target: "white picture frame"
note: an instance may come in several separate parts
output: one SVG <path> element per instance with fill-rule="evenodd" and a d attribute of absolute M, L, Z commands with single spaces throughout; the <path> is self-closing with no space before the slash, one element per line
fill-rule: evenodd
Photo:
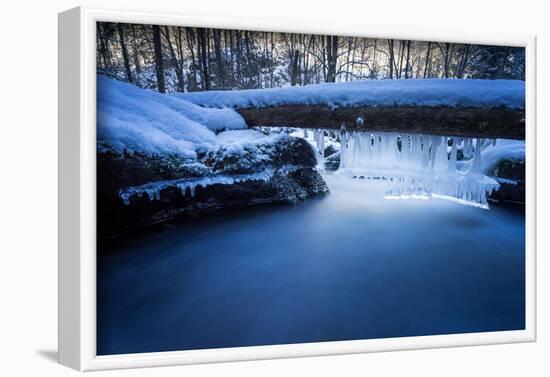
<path fill-rule="evenodd" d="M 59 363 L 80 371 L 250 360 L 344 354 L 442 347 L 465 346 L 536 341 L 536 256 L 535 233 L 536 204 L 535 179 L 536 68 L 535 64 L 536 40 L 534 36 L 487 34 L 406 28 L 400 29 L 375 27 L 347 23 L 343 21 L 320 24 L 314 21 L 289 22 L 283 19 L 227 17 L 223 15 L 199 14 L 168 14 L 78 7 L 59 14 Z M 526 290 L 525 314 L 526 324 L 525 330 L 477 333 L 280 345 L 101 356 L 96 355 L 96 194 L 95 190 L 96 172 L 96 66 L 96 21 L 189 26 L 337 35 L 471 43 L 495 45 L 520 46 L 526 48 L 526 226 L 525 262 Z"/>

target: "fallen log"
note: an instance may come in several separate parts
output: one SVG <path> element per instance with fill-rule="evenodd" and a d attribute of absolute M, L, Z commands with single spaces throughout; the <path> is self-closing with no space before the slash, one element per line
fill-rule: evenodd
<path fill-rule="evenodd" d="M 525 110 L 505 107 L 458 107 L 436 106 L 373 106 L 339 107 L 334 108 L 324 105 L 303 105 L 283 105 L 254 108 L 241 108 L 236 110 L 244 119 L 249 127 L 258 126 L 281 126 L 285 127 L 339 129 L 343 126 L 349 130 L 365 130 L 383 132 L 401 132 L 450 136 L 525 139 Z"/>

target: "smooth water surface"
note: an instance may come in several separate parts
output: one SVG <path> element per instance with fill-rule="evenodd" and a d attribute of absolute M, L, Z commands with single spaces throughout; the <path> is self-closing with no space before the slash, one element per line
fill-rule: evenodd
<path fill-rule="evenodd" d="M 486 210 L 440 200 L 384 200 L 382 190 L 371 182 L 340 177 L 326 176 L 332 194 L 294 206 L 269 207 L 182 224 L 131 241 L 98 261 L 98 354 L 146 352 L 427 335 L 524 329 L 525 272 L 524 253 L 525 225 L 523 212 L 494 206 Z"/>

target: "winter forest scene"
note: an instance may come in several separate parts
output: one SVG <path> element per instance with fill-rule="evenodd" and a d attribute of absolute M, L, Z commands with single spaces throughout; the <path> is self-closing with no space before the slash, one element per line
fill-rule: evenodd
<path fill-rule="evenodd" d="M 518 330 L 525 329 L 525 50 L 519 47 L 240 30 L 100 22 L 96 23 L 97 115 L 97 355 L 188 350 Z"/>

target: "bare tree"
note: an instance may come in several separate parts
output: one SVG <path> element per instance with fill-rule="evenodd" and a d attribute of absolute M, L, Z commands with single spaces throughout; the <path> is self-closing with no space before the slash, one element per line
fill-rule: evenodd
<path fill-rule="evenodd" d="M 430 58 L 431 46 L 432 42 L 428 42 L 426 56 L 425 61 L 424 72 L 423 77 L 425 78 L 429 77 L 428 73 Z"/>
<path fill-rule="evenodd" d="M 157 82 L 157 88 L 159 92 L 164 93 L 166 92 L 164 72 L 164 66 L 162 52 L 161 34 L 159 25 L 152 25 L 153 37 L 154 52 L 155 58 L 155 63 Z"/>
<path fill-rule="evenodd" d="M 326 36 L 326 41 L 327 41 L 326 45 L 327 61 L 327 69 L 326 82 L 335 82 L 336 76 L 336 70 L 338 54 L 338 36 Z"/>
<path fill-rule="evenodd" d="M 213 29 L 214 47 L 215 55 L 216 69 L 216 73 L 220 86 L 225 87 L 226 85 L 225 73 L 223 63 L 221 43 L 221 30 L 217 29 Z"/>
<path fill-rule="evenodd" d="M 405 79 L 408 79 L 409 77 L 409 72 L 411 68 L 410 65 L 410 52 L 411 42 L 412 41 L 408 40 L 406 46 L 406 54 L 405 73 Z"/>
<path fill-rule="evenodd" d="M 206 29 L 200 27 L 197 31 L 198 41 L 198 45 L 200 53 L 200 58 L 202 78 L 203 90 L 211 90 L 211 85 L 209 73 L 208 54 L 209 56 L 208 41 L 207 36 Z"/>
<path fill-rule="evenodd" d="M 171 62 L 174 67 L 177 79 L 177 91 L 184 92 L 185 89 L 183 73 L 183 70 L 179 63 L 179 60 L 176 55 L 171 39 L 170 30 L 168 26 L 165 26 L 164 29 L 165 34 L 164 35 L 167 42 Z"/>
<path fill-rule="evenodd" d="M 308 85 L 314 83 L 374 79 L 449 78 L 493 79 L 500 78 L 525 79 L 525 52 L 523 48 L 399 40 L 382 40 L 363 38 L 247 31 L 135 25 L 100 22 L 97 27 L 97 64 L 99 72 L 147 88 L 156 88 L 159 92 L 207 90 L 214 88 L 238 89 L 274 87 L 285 85 Z"/>

